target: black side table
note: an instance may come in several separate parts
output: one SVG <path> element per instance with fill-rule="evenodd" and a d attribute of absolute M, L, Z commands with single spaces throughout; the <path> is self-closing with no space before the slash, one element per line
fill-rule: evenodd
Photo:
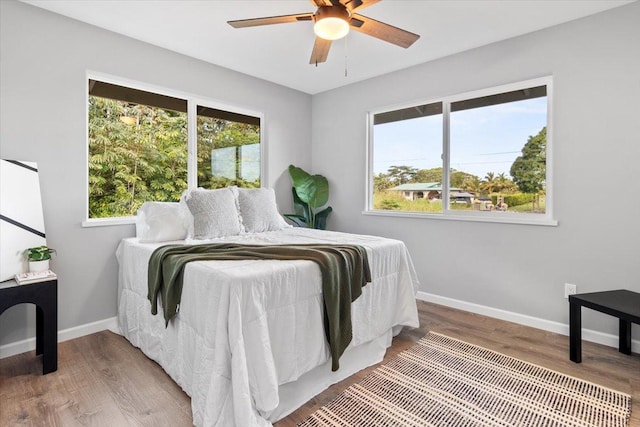
<path fill-rule="evenodd" d="M 18 304 L 27 303 L 32 303 L 36 305 L 36 355 L 43 354 L 43 374 L 47 374 L 57 370 L 57 279 L 23 285 L 19 285 L 13 280 L 0 283 L 0 315 L 7 309 Z"/>
<path fill-rule="evenodd" d="M 581 308 L 582 306 L 619 318 L 619 351 L 625 354 L 631 354 L 631 343 L 632 339 L 631 328 L 632 323 L 640 324 L 640 293 L 634 292 L 627 290 L 615 290 L 609 291 L 569 295 L 570 313 L 570 360 L 581 364 L 581 352 L 582 348 L 581 335 Z"/>

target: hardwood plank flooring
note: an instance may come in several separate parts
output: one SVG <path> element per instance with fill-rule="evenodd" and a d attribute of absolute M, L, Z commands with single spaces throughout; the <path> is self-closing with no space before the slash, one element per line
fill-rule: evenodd
<path fill-rule="evenodd" d="M 190 399 L 157 364 L 146 357 L 123 338 L 107 330 L 59 344 L 58 371 L 45 376 L 41 375 L 41 361 L 33 351 L 0 360 L 0 426 L 28 425 L 33 426 L 192 426 Z M 631 427 L 640 427 L 640 355 L 636 353 L 630 356 L 623 355 L 615 349 L 587 342 L 583 342 L 583 362 L 579 365 L 568 360 L 568 337 L 463 311 L 418 301 L 421 328 L 404 331 L 394 339 L 385 361 L 409 347 L 429 331 L 438 332 L 561 372 L 630 394 L 632 398 Z M 370 367 L 327 389 L 281 421 L 275 423 L 275 427 L 292 427 L 321 406 L 327 403 L 348 386 L 362 379 L 376 367 Z"/>

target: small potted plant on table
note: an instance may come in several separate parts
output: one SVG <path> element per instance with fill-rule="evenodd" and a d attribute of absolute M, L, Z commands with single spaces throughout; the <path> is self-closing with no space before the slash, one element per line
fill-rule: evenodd
<path fill-rule="evenodd" d="M 29 272 L 36 272 L 45 271 L 49 269 L 49 261 L 52 255 L 56 253 L 56 251 L 47 247 L 43 245 L 44 246 L 35 247 L 27 249 L 27 256 L 29 263 Z"/>

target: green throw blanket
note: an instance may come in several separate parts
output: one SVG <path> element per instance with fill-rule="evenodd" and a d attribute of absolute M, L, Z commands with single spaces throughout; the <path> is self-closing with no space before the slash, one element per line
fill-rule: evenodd
<path fill-rule="evenodd" d="M 351 303 L 361 295 L 362 289 L 371 279 L 366 249 L 359 245 L 331 245 L 325 244 L 293 245 L 274 245 L 270 246 L 224 243 L 220 244 L 186 245 L 168 245 L 160 247 L 153 252 L 149 261 L 148 283 L 152 314 L 157 314 L 158 295 L 162 295 L 161 302 L 166 323 L 178 312 L 183 285 L 183 274 L 185 265 L 190 261 L 263 259 L 284 260 L 309 260 L 317 263 L 321 270 L 324 305 L 324 319 L 325 333 L 330 347 L 333 372 L 339 368 L 338 360 L 352 339 Z"/>

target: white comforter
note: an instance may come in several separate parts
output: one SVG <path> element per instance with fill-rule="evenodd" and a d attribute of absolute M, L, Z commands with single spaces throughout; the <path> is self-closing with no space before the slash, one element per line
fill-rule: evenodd
<path fill-rule="evenodd" d="M 162 313 L 152 317 L 147 297 L 147 263 L 154 249 L 165 244 L 141 244 L 135 239 L 124 239 L 118 248 L 117 255 L 120 265 L 118 315 L 120 330 L 127 339 L 160 365 L 191 397 L 194 424 L 200 426 L 267 426 L 269 416 L 279 404 L 278 386 L 296 380 L 305 373 L 327 362 L 329 358 L 328 345 L 324 335 L 320 270 L 312 261 L 206 261 L 189 263 L 185 269 L 183 292 L 179 312 L 165 329 Z M 352 304 L 353 339 L 350 349 L 390 333 L 392 327 L 400 325 L 415 327 L 419 325 L 415 300 L 417 281 L 407 250 L 402 242 L 378 237 L 296 228 L 289 228 L 281 231 L 235 236 L 223 240 L 251 244 L 320 243 L 345 243 L 362 245 L 367 249 L 373 281 L 363 289 L 363 295 Z M 200 240 L 185 243 L 206 243 Z"/>

